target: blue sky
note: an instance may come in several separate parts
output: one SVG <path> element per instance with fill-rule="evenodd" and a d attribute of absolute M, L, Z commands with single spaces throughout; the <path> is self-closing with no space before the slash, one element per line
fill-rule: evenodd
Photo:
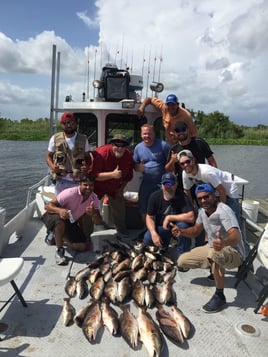
<path fill-rule="evenodd" d="M 268 125 L 268 83 L 266 79 L 268 71 L 268 2 L 263 0 L 243 0 L 243 2 L 206 0 L 168 0 L 164 2 L 160 0 L 82 0 L 64 1 L 10 0 L 1 2 L 0 23 L 0 111 L 2 117 L 19 120 L 26 117 L 33 119 L 49 116 L 50 98 L 51 54 L 53 44 L 57 44 L 57 49 L 61 54 L 61 65 L 59 107 L 66 95 L 70 94 L 79 101 L 87 86 L 87 69 L 90 74 L 90 98 L 93 94 L 91 81 L 98 76 L 102 65 L 114 61 L 119 66 L 131 66 L 133 75 L 145 72 L 144 84 L 159 76 L 166 88 L 161 95 L 164 99 L 167 94 L 175 92 L 181 102 L 185 102 L 187 107 L 196 111 L 201 110 L 207 113 L 217 110 L 229 116 L 234 123 L 252 126 L 260 124 Z M 96 64 L 97 72 L 93 71 Z M 147 92 L 145 87 L 143 97 Z"/>

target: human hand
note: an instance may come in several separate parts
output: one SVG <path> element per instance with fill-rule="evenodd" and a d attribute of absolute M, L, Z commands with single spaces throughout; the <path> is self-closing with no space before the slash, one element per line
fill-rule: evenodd
<path fill-rule="evenodd" d="M 138 164 L 136 164 L 136 170 L 139 172 L 144 172 L 144 170 L 145 166 L 144 161 L 142 161 Z"/>
<path fill-rule="evenodd" d="M 140 120 L 144 115 L 144 108 L 141 106 L 140 106 L 137 111 L 137 115 Z"/>
<path fill-rule="evenodd" d="M 163 228 L 167 230 L 171 227 L 170 226 L 169 216 L 167 215 L 164 219 L 163 224 Z"/>
<path fill-rule="evenodd" d="M 181 234 L 181 231 L 179 227 L 174 224 L 175 223 L 170 222 L 169 225 L 171 228 L 171 232 L 174 237 L 179 238 Z"/>
<path fill-rule="evenodd" d="M 118 164 L 117 166 L 112 173 L 113 178 L 116 179 L 120 179 L 122 176 L 122 170 L 120 170 Z"/>
<path fill-rule="evenodd" d="M 173 151 L 171 151 L 171 159 L 174 163 L 178 161 L 177 157 L 177 153 L 176 153 Z"/>
<path fill-rule="evenodd" d="M 90 203 L 86 208 L 85 211 L 87 215 L 92 216 L 95 212 L 94 207 L 94 203 L 93 201 L 91 202 Z"/>
<path fill-rule="evenodd" d="M 220 251 L 223 247 L 223 240 L 219 231 L 218 233 L 217 231 L 216 235 L 216 239 L 213 240 L 213 247 L 215 251 Z"/>
<path fill-rule="evenodd" d="M 69 210 L 65 209 L 66 208 L 61 208 L 59 214 L 60 218 L 64 220 L 69 219 Z"/>
<path fill-rule="evenodd" d="M 161 247 L 163 246 L 163 242 L 162 242 L 161 238 L 157 232 L 156 232 L 152 234 L 151 233 L 152 240 L 155 246 L 157 247 Z"/>

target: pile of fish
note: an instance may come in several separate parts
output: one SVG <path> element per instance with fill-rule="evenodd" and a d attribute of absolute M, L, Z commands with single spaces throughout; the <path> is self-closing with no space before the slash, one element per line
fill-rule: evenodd
<path fill-rule="evenodd" d="M 153 247 L 147 247 L 142 243 L 138 243 L 133 247 L 123 241 L 107 241 L 110 247 L 105 249 L 100 257 L 73 275 L 69 276 L 65 286 L 65 291 L 68 297 L 64 298 L 64 304 L 62 313 L 64 325 L 68 326 L 74 323 L 81 327 L 84 334 L 89 342 L 95 343 L 99 329 L 104 325 L 112 335 L 121 335 L 132 349 L 140 349 L 140 341 L 144 344 L 150 356 L 160 356 L 163 346 L 164 340 L 161 330 L 172 343 L 179 345 L 189 338 L 192 326 L 189 320 L 176 305 L 176 294 L 173 287 L 177 270 L 172 259 L 163 255 Z M 90 300 L 77 313 L 70 300 L 76 296 L 80 299 L 86 298 L 90 294 Z M 133 300 L 137 311 L 137 317 L 130 310 L 130 305 Z M 155 317 L 155 321 L 147 310 L 156 308 Z"/>

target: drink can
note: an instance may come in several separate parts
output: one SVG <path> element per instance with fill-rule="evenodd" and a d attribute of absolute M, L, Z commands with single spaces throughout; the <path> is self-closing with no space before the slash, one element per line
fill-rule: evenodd
<path fill-rule="evenodd" d="M 74 223 L 75 221 L 75 220 L 72 214 L 71 210 L 68 211 L 69 217 L 69 219 L 70 223 Z"/>

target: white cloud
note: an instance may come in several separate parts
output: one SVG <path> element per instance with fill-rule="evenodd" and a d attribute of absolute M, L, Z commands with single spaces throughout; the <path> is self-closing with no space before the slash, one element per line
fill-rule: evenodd
<path fill-rule="evenodd" d="M 160 95 L 163 99 L 168 93 L 173 92 L 190 108 L 207 112 L 218 110 L 228 114 L 234 122 L 252 125 L 256 122 L 268 124 L 267 96 L 268 86 L 266 79 L 268 43 L 267 2 L 259 0 L 244 0 L 243 4 L 229 0 L 219 2 L 210 0 L 183 0 L 175 2 L 170 0 L 162 1 L 99 0 L 95 2 L 98 11 L 93 15 L 82 11 L 76 13 L 90 33 L 92 28 L 100 27 L 99 47 L 85 44 L 84 48 L 72 47 L 68 44 L 68 38 L 64 39 L 52 31 L 44 30 L 27 40 L 13 39 L 0 32 L 0 46 L 1 56 L 0 60 L 1 92 L 6 94 L 0 100 L 2 115 L 6 112 L 12 118 L 22 118 L 21 112 L 36 113 L 35 117 L 48 115 L 50 98 L 51 50 L 53 44 L 57 44 L 57 49 L 61 54 L 61 67 L 60 104 L 66 94 L 72 94 L 75 99 L 80 99 L 87 86 L 87 71 L 89 70 L 90 84 L 94 76 L 95 63 L 99 76 L 100 67 L 107 62 L 116 62 L 118 66 L 129 66 L 134 74 L 139 74 L 143 70 L 145 76 L 144 83 L 159 79 L 165 84 L 165 91 Z M 94 93 L 90 85 L 90 96 Z M 148 91 L 144 87 L 143 96 Z M 17 107 L 13 102 L 20 103 Z M 23 96 L 24 104 L 20 102 Z"/>

